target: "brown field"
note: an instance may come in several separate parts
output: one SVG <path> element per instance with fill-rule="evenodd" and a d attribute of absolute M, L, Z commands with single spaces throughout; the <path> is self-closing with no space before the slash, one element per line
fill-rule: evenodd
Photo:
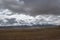
<path fill-rule="evenodd" d="M 5 30 L 7 29 L 3 30 L 0 30 L 0 40 L 60 40 L 60 28 L 42 28 L 40 29 L 15 29 Z"/>

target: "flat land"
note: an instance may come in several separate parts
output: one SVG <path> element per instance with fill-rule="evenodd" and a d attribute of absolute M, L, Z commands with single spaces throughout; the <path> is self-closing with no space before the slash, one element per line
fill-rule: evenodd
<path fill-rule="evenodd" d="M 8 29 L 0 30 L 0 40 L 60 40 L 60 28 L 42 28 L 38 29 Z"/>

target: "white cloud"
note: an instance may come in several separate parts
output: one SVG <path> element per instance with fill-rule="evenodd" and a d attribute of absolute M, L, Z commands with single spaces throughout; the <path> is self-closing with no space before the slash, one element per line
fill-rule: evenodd
<path fill-rule="evenodd" d="M 18 13 L 12 14 L 13 12 L 10 11 L 11 10 L 5 9 L 0 11 L 0 20 L 3 20 L 4 23 L 1 24 L 1 25 L 5 25 L 8 22 L 8 24 L 7 25 L 30 25 L 31 27 L 32 25 L 38 25 L 39 24 L 39 25 L 46 24 L 48 25 L 48 24 L 52 24 L 52 25 L 60 25 L 59 21 L 60 22 L 60 15 L 51 15 L 49 14 L 49 15 L 36 15 L 35 17 L 34 16 L 30 16 L 30 15 L 25 15 L 26 14 L 20 13 L 19 15 Z M 10 24 L 9 21 L 7 19 L 11 20 L 10 19 L 15 19 L 13 20 L 14 22 L 16 21 L 16 23 Z M 7 15 L 7 14 L 9 14 Z M 12 20 L 11 21 L 12 22 Z M 12 14 L 12 15 L 11 14 Z M 14 20 L 15 20 L 15 21 Z"/>

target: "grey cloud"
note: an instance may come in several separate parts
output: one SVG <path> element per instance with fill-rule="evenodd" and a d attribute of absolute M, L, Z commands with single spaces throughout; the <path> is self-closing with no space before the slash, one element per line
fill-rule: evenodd
<path fill-rule="evenodd" d="M 14 19 L 16 18 L 13 18 L 9 19 L 3 19 L 5 20 L 1 19 L 0 21 L 0 25 L 2 26 L 5 25 L 3 26 L 9 25 L 13 25 L 13 24 L 18 22 Z"/>
<path fill-rule="evenodd" d="M 0 20 L 0 24 L 4 23 L 3 22 L 3 20 Z"/>
<path fill-rule="evenodd" d="M 22 12 L 33 15 L 42 14 L 51 14 L 49 13 L 54 14 L 60 14 L 60 0 L 17 0 L 19 1 L 15 0 L 0 0 L 0 8 L 3 8 L 13 10 L 11 11 L 21 13 Z M 26 9 L 29 8 L 31 9 L 29 12 L 24 9 Z M 56 10 L 57 10 L 57 11 L 56 12 Z"/>
<path fill-rule="evenodd" d="M 5 19 L 9 22 L 5 22 L 8 24 L 13 24 L 18 22 L 14 19 L 16 18 L 12 18 L 10 19 Z"/>
<path fill-rule="evenodd" d="M 6 22 L 4 22 L 5 20 L 0 20 L 0 26 L 7 25 L 7 23 Z M 7 20 L 6 20 L 7 21 Z"/>
<path fill-rule="evenodd" d="M 2 0 L 2 3 L 0 3 L 1 4 L 3 8 L 7 8 L 13 10 L 18 10 L 23 7 L 24 3 L 23 4 L 21 0 L 19 4 L 16 0 Z"/>

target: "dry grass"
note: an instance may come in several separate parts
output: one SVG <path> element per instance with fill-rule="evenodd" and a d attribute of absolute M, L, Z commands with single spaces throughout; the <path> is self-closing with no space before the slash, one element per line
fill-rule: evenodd
<path fill-rule="evenodd" d="M 60 40 L 60 28 L 43 28 L 41 29 L 17 29 L 5 30 L 0 30 L 0 40 Z"/>

